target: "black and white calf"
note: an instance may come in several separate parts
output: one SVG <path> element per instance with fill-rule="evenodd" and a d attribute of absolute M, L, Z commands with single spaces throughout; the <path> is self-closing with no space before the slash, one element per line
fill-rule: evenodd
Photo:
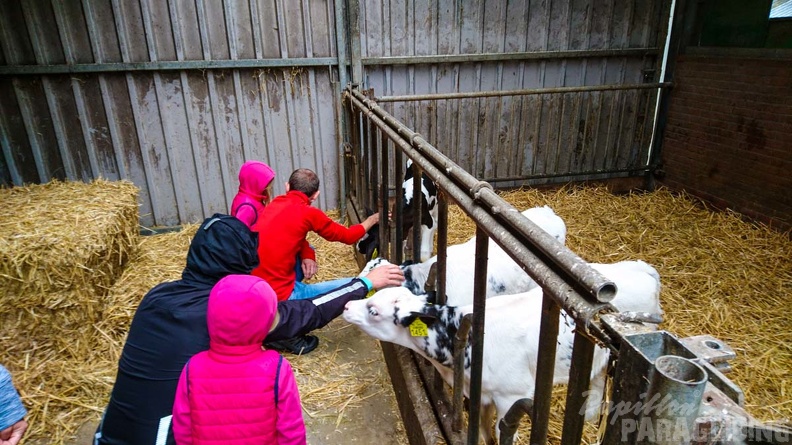
<path fill-rule="evenodd" d="M 475 236 L 465 243 L 448 246 L 446 266 L 447 273 L 446 286 L 447 303 L 456 307 L 473 303 L 473 285 L 475 266 L 475 244 L 476 240 Z M 490 238 L 488 250 L 487 283 L 487 297 L 525 292 L 537 286 L 536 282 L 496 243 Z M 521 213 L 562 244 L 566 241 L 566 226 L 563 220 L 548 206 L 529 208 Z M 424 289 L 431 267 L 437 260 L 436 255 L 425 262 L 401 266 L 405 276 L 404 287 L 409 288 L 415 295 L 424 294 Z M 360 274 L 365 275 L 372 269 L 388 262 L 378 258 L 369 262 Z"/>
<path fill-rule="evenodd" d="M 437 227 L 438 213 L 437 196 L 438 192 L 436 186 L 423 172 L 420 183 L 421 189 L 421 207 L 420 261 L 425 262 L 431 258 L 434 242 L 434 237 Z M 417 211 L 417 207 L 413 201 L 414 193 L 414 184 L 411 166 L 413 160 L 408 160 L 402 187 L 403 197 L 402 213 L 403 217 L 402 231 L 403 235 L 402 241 L 405 246 L 408 233 L 413 226 Z M 413 249 L 419 248 L 413 245 Z"/>
<path fill-rule="evenodd" d="M 481 399 L 480 430 L 486 445 L 495 443 L 491 432 L 492 418 L 496 416 L 496 426 L 515 402 L 523 398 L 533 399 L 537 366 L 542 300 L 542 289 L 538 287 L 526 293 L 499 296 L 487 300 L 486 309 Z M 348 302 L 343 318 L 378 340 L 391 342 L 412 349 L 429 360 L 449 385 L 453 385 L 453 342 L 463 316 L 474 311 L 472 306 L 427 305 L 424 297 L 415 295 L 403 286 L 381 290 L 368 299 Z M 659 298 L 660 292 L 659 276 L 653 267 L 642 261 L 626 261 L 612 264 L 592 265 L 618 286 L 618 292 L 611 304 L 619 310 L 661 314 Z M 554 375 L 554 384 L 568 384 L 575 327 L 574 320 L 562 311 L 559 320 L 559 332 Z M 605 380 L 608 351 L 597 346 L 592 367 L 592 383 L 586 405 L 586 420 L 594 419 L 600 407 Z M 465 394 L 469 396 L 470 361 L 471 345 L 469 340 L 465 352 Z M 428 327 L 418 336 L 411 335 L 410 326 L 419 319 Z M 499 439 L 500 432 L 496 427 L 496 434 Z"/>
<path fill-rule="evenodd" d="M 437 227 L 438 212 L 437 197 L 438 191 L 436 186 L 424 172 L 420 179 L 421 194 L 421 222 L 420 247 L 412 247 L 419 249 L 421 262 L 426 261 L 431 257 L 434 243 L 434 237 Z M 405 248 L 408 234 L 416 217 L 417 207 L 413 201 L 414 193 L 414 185 L 412 171 L 412 160 L 408 160 L 405 174 L 402 186 L 403 204 L 401 211 L 402 217 L 402 238 L 403 248 Z M 375 224 L 356 245 L 356 250 L 365 256 L 367 262 L 371 260 L 374 252 L 379 246 L 379 227 Z"/>

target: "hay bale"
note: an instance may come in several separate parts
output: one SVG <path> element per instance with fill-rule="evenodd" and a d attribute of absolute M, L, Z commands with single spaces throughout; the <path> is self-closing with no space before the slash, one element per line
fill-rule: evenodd
<path fill-rule="evenodd" d="M 47 184 L 0 189 L 0 290 L 0 303 L 8 307 L 21 308 L 61 309 L 71 306 L 80 306 L 80 310 L 88 310 L 90 316 L 122 270 L 128 258 L 137 245 L 138 221 L 137 187 L 126 181 L 113 182 L 99 179 L 90 183 L 53 181 Z"/>
<path fill-rule="evenodd" d="M 3 325 L 0 331 L 0 361 L 8 367 L 28 409 L 30 427 L 26 436 L 28 441 L 41 443 L 62 444 L 71 437 L 85 421 L 97 423 L 109 398 L 115 378 L 118 362 L 129 325 L 139 302 L 150 289 L 161 282 L 179 279 L 184 266 L 189 244 L 197 228 L 197 224 L 183 227 L 182 231 L 153 236 L 141 237 L 122 274 L 108 292 L 100 320 L 94 324 L 86 322 L 65 331 L 52 326 L 32 332 L 23 324 Z M 48 320 L 57 323 L 57 316 Z M 0 305 L 0 312 L 8 310 Z"/>

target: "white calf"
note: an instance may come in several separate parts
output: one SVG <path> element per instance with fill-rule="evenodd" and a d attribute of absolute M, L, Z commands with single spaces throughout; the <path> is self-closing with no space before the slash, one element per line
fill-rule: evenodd
<path fill-rule="evenodd" d="M 446 285 L 447 305 L 460 306 L 473 303 L 473 287 L 475 264 L 475 250 L 476 236 L 464 243 L 448 246 L 446 267 L 447 273 Z M 490 238 L 488 248 L 487 287 L 487 297 L 525 292 L 537 286 L 536 282 L 496 243 Z M 566 226 L 563 220 L 548 206 L 526 209 L 521 213 L 561 243 L 565 244 Z M 402 266 L 405 276 L 404 286 L 417 295 L 423 294 L 431 266 L 438 260 L 435 256 L 425 262 Z M 373 268 L 386 263 L 386 260 L 377 258 L 369 262 L 360 274 L 365 275 Z"/>
<path fill-rule="evenodd" d="M 521 398 L 534 398 L 542 299 L 542 288 L 536 288 L 528 292 L 489 299 L 486 306 L 481 400 L 480 431 L 486 444 L 494 443 L 491 432 L 492 418 L 496 413 L 496 426 L 513 404 Z M 458 307 L 443 305 L 427 305 L 423 297 L 414 295 L 407 288 L 397 287 L 381 290 L 368 299 L 348 302 L 343 315 L 345 320 L 355 325 L 374 338 L 410 348 L 428 359 L 437 369 L 448 384 L 453 384 L 452 358 L 454 338 L 464 315 L 473 312 L 472 305 Z M 660 310 L 659 299 L 660 285 L 658 272 L 642 261 L 629 261 L 620 263 L 595 266 L 607 277 L 615 282 L 619 290 L 612 304 L 618 309 L 652 313 Z M 559 332 L 554 375 L 554 384 L 564 384 L 568 382 L 574 335 L 574 320 L 562 311 L 559 320 Z M 586 418 L 590 420 L 596 415 L 602 398 L 608 354 L 607 350 L 596 347 L 592 369 L 592 384 L 586 406 Z M 465 394 L 469 396 L 470 341 L 465 350 Z M 427 326 L 424 336 L 411 336 L 410 325 L 421 319 Z M 496 434 L 499 439 L 500 432 L 496 427 Z"/>

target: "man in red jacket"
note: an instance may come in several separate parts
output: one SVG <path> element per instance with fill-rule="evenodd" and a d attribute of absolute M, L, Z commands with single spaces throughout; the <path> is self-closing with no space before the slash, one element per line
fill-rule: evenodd
<path fill-rule="evenodd" d="M 295 272 L 298 253 L 302 261 L 301 267 L 306 279 L 310 279 L 318 270 L 315 253 L 308 245 L 306 235 L 310 232 L 314 232 L 328 241 L 335 241 L 351 245 L 361 239 L 369 229 L 379 221 L 379 214 L 374 214 L 361 223 L 348 228 L 331 220 L 323 211 L 310 205 L 319 197 L 319 177 L 310 169 L 298 169 L 292 173 L 286 186 L 286 194 L 277 197 L 265 208 L 251 230 L 259 233 L 259 244 L 258 249 L 260 265 L 251 273 L 266 280 L 277 294 L 279 301 L 311 298 L 329 291 L 347 283 L 352 277 L 318 283 L 308 284 L 297 281 Z"/>
<path fill-rule="evenodd" d="M 317 283 L 306 284 L 296 278 L 298 253 L 301 260 L 301 269 L 306 279 L 313 277 L 318 270 L 315 253 L 306 240 L 306 235 L 313 231 L 325 239 L 352 245 L 361 239 L 371 227 L 379 222 L 379 214 L 374 214 L 361 223 L 348 228 L 331 220 L 323 211 L 310 205 L 319 197 L 319 179 L 316 173 L 308 169 L 297 169 L 291 174 L 286 186 L 287 193 L 272 200 L 250 230 L 259 233 L 259 266 L 252 271 L 252 275 L 260 277 L 267 281 L 276 293 L 279 301 L 312 298 L 347 284 L 352 278 L 345 278 Z M 318 337 L 311 335 L 304 335 L 281 341 L 267 342 L 266 347 L 296 354 L 307 354 L 318 346 Z"/>

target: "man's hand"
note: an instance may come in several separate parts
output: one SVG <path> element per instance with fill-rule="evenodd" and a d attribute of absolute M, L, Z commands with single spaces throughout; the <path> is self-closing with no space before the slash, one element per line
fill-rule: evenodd
<path fill-rule="evenodd" d="M 318 266 L 317 262 L 311 259 L 302 259 L 302 269 L 305 279 L 309 279 L 313 277 L 318 271 Z"/>
<path fill-rule="evenodd" d="M 11 426 L 1 431 L 0 432 L 0 445 L 16 445 L 21 441 L 22 437 L 28 426 L 27 422 L 23 419 L 17 422 Z"/>
<path fill-rule="evenodd" d="M 375 289 L 378 290 L 387 287 L 398 286 L 404 282 L 404 276 L 402 270 L 396 265 L 390 264 L 384 266 L 378 267 L 369 272 L 366 276 L 372 283 Z"/>
<path fill-rule="evenodd" d="M 379 212 L 377 212 L 368 217 L 361 223 L 367 232 L 371 227 L 372 227 L 379 222 L 380 218 Z"/>

